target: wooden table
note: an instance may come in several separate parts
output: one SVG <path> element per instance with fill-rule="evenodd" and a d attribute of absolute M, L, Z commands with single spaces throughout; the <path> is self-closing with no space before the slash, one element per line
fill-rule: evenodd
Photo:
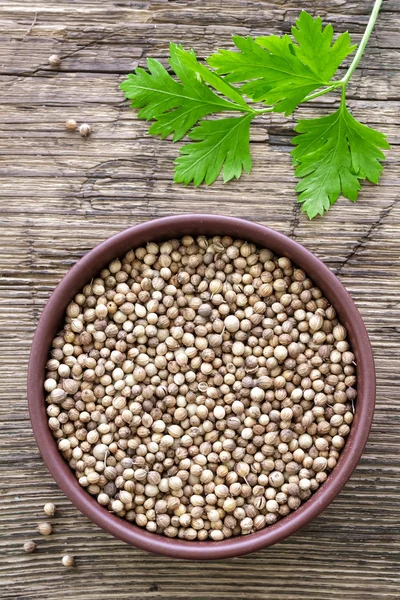
<path fill-rule="evenodd" d="M 297 205 L 288 150 L 294 121 L 278 116 L 259 118 L 252 128 L 253 173 L 237 182 L 196 189 L 172 184 L 172 162 L 178 151 L 177 145 L 147 136 L 147 124 L 137 119 L 118 87 L 125 74 L 149 55 L 166 60 L 169 40 L 180 41 L 205 56 L 218 47 L 229 47 L 231 34 L 288 33 L 301 7 L 309 10 L 360 40 L 373 0 L 290 1 L 241 0 L 117 1 L 107 0 L 1 0 L 0 4 L 1 50 L 0 127 L 1 176 L 0 319 L 0 417 L 0 595 L 3 600 L 121 600 L 186 598 L 192 600 L 236 599 L 295 600 L 358 600 L 399 598 L 400 536 L 399 471 L 400 467 L 399 370 L 400 346 L 399 309 L 400 302 L 399 247 L 400 224 L 398 131 L 400 103 L 399 41 L 400 7 L 397 0 L 386 0 L 366 53 L 349 89 L 349 105 L 357 117 L 389 134 L 391 145 L 380 187 L 366 185 L 356 205 L 342 198 L 323 220 L 308 221 Z M 171 560 L 146 554 L 110 537 L 78 512 L 61 493 L 44 466 L 34 441 L 28 417 L 25 382 L 30 342 L 41 310 L 51 291 L 70 266 L 97 243 L 134 223 L 164 215 L 204 211 L 245 217 L 269 225 L 303 243 L 328 264 L 350 291 L 365 321 L 373 343 L 378 376 L 377 410 L 369 443 L 359 467 L 339 498 L 312 524 L 282 544 L 242 558 L 204 564 Z M 47 500 L 57 504 L 53 535 L 45 538 L 35 533 L 36 522 L 44 520 L 42 508 Z M 63 129 L 67 118 L 90 123 L 94 133 L 86 140 Z M 304 115 L 317 115 L 338 98 L 331 95 L 301 110 Z M 37 553 L 24 554 L 23 541 L 40 537 Z M 65 553 L 76 556 L 77 568 L 68 570 L 60 564 Z M 63 58 L 60 69 L 50 69 L 47 60 L 55 52 Z"/>

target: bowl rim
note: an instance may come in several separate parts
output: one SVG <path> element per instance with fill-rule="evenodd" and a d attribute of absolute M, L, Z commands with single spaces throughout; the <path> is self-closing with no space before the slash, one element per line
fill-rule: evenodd
<path fill-rule="evenodd" d="M 372 422 L 375 402 L 375 367 L 370 341 L 363 321 L 352 299 L 342 284 L 324 263 L 299 243 L 285 235 L 263 225 L 239 218 L 205 214 L 187 214 L 150 220 L 130 227 L 112 236 L 85 254 L 65 275 L 52 293 L 43 310 L 32 343 L 28 367 L 27 388 L 30 419 L 37 444 L 45 464 L 60 488 L 78 509 L 92 521 L 117 538 L 146 551 L 180 559 L 210 560 L 233 557 L 259 550 L 283 540 L 316 518 L 338 495 L 356 467 L 366 443 Z M 45 369 L 49 348 L 67 305 L 77 292 L 111 260 L 126 253 L 130 249 L 150 241 L 159 241 L 170 238 L 201 234 L 208 235 L 226 235 L 247 240 L 270 249 L 276 254 L 289 257 L 296 265 L 303 269 L 334 306 L 342 322 L 347 329 L 357 365 L 357 408 L 351 430 L 337 465 L 320 488 L 298 509 L 271 526 L 245 536 L 231 537 L 220 542 L 210 541 L 187 541 L 151 533 L 113 514 L 97 503 L 96 499 L 80 486 L 73 472 L 59 451 L 49 428 L 43 386 Z"/>

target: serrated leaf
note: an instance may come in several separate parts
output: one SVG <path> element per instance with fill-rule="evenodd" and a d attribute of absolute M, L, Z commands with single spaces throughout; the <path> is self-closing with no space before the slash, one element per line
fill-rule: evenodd
<path fill-rule="evenodd" d="M 196 73 L 206 82 L 219 92 L 229 98 L 234 102 L 247 109 L 247 104 L 238 90 L 227 83 L 227 78 L 223 79 L 210 70 L 204 65 L 198 62 L 194 52 L 189 53 L 178 49 L 178 55 L 183 64 L 187 66 L 192 72 Z"/>
<path fill-rule="evenodd" d="M 355 50 L 356 45 L 351 45 L 351 40 L 348 32 L 342 33 L 332 45 L 333 33 L 334 33 L 332 25 L 328 24 L 324 29 L 322 26 L 322 20 L 319 16 L 314 19 L 305 11 L 301 11 L 300 15 L 291 31 L 298 44 L 294 44 L 293 47 L 295 54 L 302 62 L 310 67 L 314 72 L 319 74 L 327 80 L 331 79 L 344 59 Z"/>
<path fill-rule="evenodd" d="M 295 176 L 301 179 L 295 188 L 300 194 L 298 199 L 309 218 L 321 215 L 337 200 L 340 194 L 355 202 L 361 188 L 360 181 L 366 179 L 377 184 L 382 168 L 381 162 L 385 157 L 380 149 L 390 148 L 385 135 L 358 122 L 350 113 L 343 102 L 338 110 L 330 115 L 316 119 L 300 120 L 294 129 L 299 134 L 291 142 L 297 146 L 292 152 L 293 163 L 296 167 Z"/>
<path fill-rule="evenodd" d="M 182 57 L 186 55 L 196 58 L 193 52 L 185 52 L 181 46 L 170 44 L 170 65 L 182 83 L 175 80 L 157 60 L 149 58 L 147 62 L 149 73 L 139 67 L 120 86 L 128 99 L 132 100 L 131 107 L 141 109 L 137 117 L 148 120 L 156 120 L 148 132 L 153 135 L 159 135 L 164 138 L 173 133 L 173 141 L 179 140 L 202 118 L 208 115 L 224 111 L 242 111 L 241 107 L 217 95 L 189 68 L 181 61 Z"/>
<path fill-rule="evenodd" d="M 188 184 L 193 181 L 194 185 L 199 186 L 203 181 L 208 185 L 215 181 L 223 168 L 223 182 L 240 177 L 243 168 L 248 174 L 252 167 L 252 162 L 249 149 L 249 129 L 253 115 L 245 115 L 238 118 L 227 118 L 216 120 L 204 121 L 190 133 L 189 137 L 197 141 L 183 146 L 180 151 L 180 155 L 175 162 L 175 182 Z"/>
<path fill-rule="evenodd" d="M 295 130 L 300 134 L 294 139 L 293 162 L 297 168 L 299 199 L 310 218 L 323 213 L 335 202 L 341 193 L 352 201 L 356 201 L 363 178 L 377 184 L 382 169 L 381 162 L 384 158 L 381 148 L 389 147 L 384 135 L 363 125 L 353 118 L 345 106 L 344 95 L 351 70 L 346 78 L 333 85 L 331 80 L 343 60 L 354 50 L 348 32 L 341 34 L 334 43 L 332 25 L 323 27 L 321 17 L 313 18 L 303 10 L 292 29 L 293 38 L 287 35 L 280 37 L 273 35 L 253 39 L 237 36 L 233 38 L 238 51 L 233 52 L 221 50 L 209 58 L 209 64 L 217 70 L 212 71 L 198 61 L 193 50 L 187 52 L 180 45 L 170 44 L 172 77 L 157 60 L 148 59 L 148 72 L 139 68 L 121 84 L 127 98 L 132 99 L 132 107 L 140 109 L 138 117 L 155 121 L 149 130 L 151 134 L 165 137 L 172 134 L 174 141 L 180 139 L 188 132 L 194 143 L 185 145 L 175 163 L 175 181 L 198 185 L 204 181 L 208 184 L 212 183 L 222 171 L 224 181 L 240 177 L 243 170 L 250 172 L 252 164 L 249 149 L 249 125 L 254 115 L 273 110 L 289 114 L 301 103 L 338 87 L 343 86 L 343 99 L 339 110 L 327 117 L 300 121 Z M 218 121 L 201 121 L 206 115 L 235 110 L 244 116 L 237 118 L 225 118 Z M 245 102 L 244 94 L 255 101 L 263 101 L 273 106 L 263 110 L 255 110 Z M 311 93 L 323 87 L 329 87 L 316 94 Z M 231 84 L 242 84 L 240 89 Z M 199 120 L 200 125 L 192 129 Z"/>
<path fill-rule="evenodd" d="M 276 36 L 260 37 L 255 41 L 250 36 L 246 37 L 234 36 L 233 41 L 240 52 L 221 50 L 217 53 L 209 57 L 208 62 L 216 71 L 220 75 L 226 75 L 225 79 L 233 83 L 245 82 L 240 91 L 255 101 L 262 101 L 275 106 L 274 111 L 290 114 L 296 107 L 308 94 L 324 85 L 328 85 L 327 80 L 320 75 L 315 73 L 295 55 L 292 41 L 288 35 L 280 38 Z"/>

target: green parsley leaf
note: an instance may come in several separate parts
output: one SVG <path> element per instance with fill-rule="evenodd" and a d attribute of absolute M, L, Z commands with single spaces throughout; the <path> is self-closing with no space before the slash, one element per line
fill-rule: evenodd
<path fill-rule="evenodd" d="M 312 18 L 304 9 L 296 21 L 296 26 L 292 26 L 292 34 L 298 43 L 293 45 L 294 54 L 315 73 L 320 74 L 325 80 L 329 80 L 333 77 L 341 63 L 346 57 L 354 51 L 357 45 L 351 45 L 351 40 L 348 32 L 342 33 L 332 45 L 333 33 L 333 25 L 329 24 L 323 29 L 321 17 Z"/>
<path fill-rule="evenodd" d="M 239 178 L 243 168 L 248 174 L 253 166 L 249 150 L 250 123 L 254 115 L 248 114 L 238 118 L 227 118 L 216 120 L 204 121 L 189 134 L 190 138 L 197 142 L 185 145 L 180 149 L 180 155 L 175 162 L 175 182 L 188 184 L 193 181 L 194 185 L 199 186 L 204 180 L 207 185 L 214 183 L 223 167 L 223 179 L 225 183 L 234 178 Z"/>
<path fill-rule="evenodd" d="M 239 92 L 233 87 L 227 83 L 227 78 L 223 79 L 213 72 L 209 70 L 206 66 L 199 63 L 194 52 L 185 52 L 182 48 L 178 48 L 178 53 L 180 60 L 189 68 L 212 87 L 216 90 L 242 107 L 242 109 L 248 109 L 248 105 Z"/>
<path fill-rule="evenodd" d="M 360 181 L 367 179 L 373 183 L 377 183 L 382 169 L 381 161 L 385 158 L 380 149 L 390 148 L 385 135 L 360 123 L 349 112 L 343 101 L 338 110 L 332 114 L 321 118 L 300 120 L 294 130 L 299 133 L 291 142 L 297 146 L 292 152 L 293 163 L 296 167 L 295 176 L 302 179 L 295 188 L 300 194 L 298 199 L 303 205 L 302 209 L 311 219 L 318 215 L 322 215 L 338 198 L 341 193 L 350 200 L 355 201 L 361 188 Z"/>
<path fill-rule="evenodd" d="M 323 214 L 341 194 L 355 202 L 363 179 L 378 183 L 384 157 L 381 149 L 389 148 L 385 135 L 358 122 L 347 109 L 345 99 L 347 85 L 364 51 L 383 0 L 376 1 L 357 53 L 343 78 L 337 81 L 331 81 L 342 62 L 355 48 L 347 31 L 333 41 L 333 29 L 331 25 L 323 27 L 321 17 L 314 18 L 302 10 L 291 31 L 293 37 L 271 35 L 257 38 L 233 36 L 237 51 L 220 50 L 207 59 L 211 69 L 199 62 L 194 51 L 185 51 L 181 45 L 171 44 L 169 61 L 172 75 L 156 60 L 148 58 L 148 72 L 139 68 L 120 85 L 138 112 L 139 118 L 154 121 L 149 130 L 150 134 L 166 137 L 171 135 L 175 142 L 187 134 L 193 142 L 183 146 L 175 163 L 175 182 L 209 184 L 216 180 L 222 170 L 223 181 L 239 178 L 244 170 L 250 172 L 252 164 L 249 148 L 250 123 L 255 116 L 274 111 L 290 115 L 298 105 L 341 87 L 342 99 L 339 110 L 326 117 L 300 121 L 295 129 L 298 134 L 292 142 L 296 147 L 292 152 L 298 182 L 299 201 L 310 218 Z M 228 111 L 240 113 L 240 117 L 203 121 L 204 117 Z M 246 102 L 244 95 L 256 102 L 264 102 L 270 106 L 254 108 Z"/>
<path fill-rule="evenodd" d="M 215 69 L 217 73 L 226 75 L 225 80 L 235 83 L 249 81 L 241 86 L 241 91 L 254 101 L 262 101 L 275 106 L 274 111 L 290 114 L 309 93 L 330 83 L 324 77 L 315 73 L 295 55 L 291 38 L 286 35 L 280 38 L 276 36 L 257 38 L 257 42 L 250 37 L 233 36 L 233 40 L 240 53 L 223 50 L 209 57 L 208 62 Z"/>
<path fill-rule="evenodd" d="M 185 52 L 181 46 L 170 44 L 170 65 L 182 83 L 175 81 L 159 61 L 149 58 L 147 62 L 149 73 L 140 68 L 136 69 L 135 74 L 130 74 L 126 80 L 120 86 L 127 98 L 132 100 L 131 107 L 141 109 L 137 116 L 143 119 L 156 121 L 149 130 L 150 135 L 159 135 L 164 138 L 173 133 L 173 141 L 179 140 L 202 118 L 207 115 L 224 111 L 242 111 L 242 107 L 216 95 L 194 72 L 182 63 L 182 58 L 186 55 L 196 60 L 194 52 Z"/>

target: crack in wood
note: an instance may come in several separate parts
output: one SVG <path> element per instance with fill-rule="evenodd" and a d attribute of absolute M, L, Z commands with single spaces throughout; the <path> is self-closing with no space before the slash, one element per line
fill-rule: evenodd
<path fill-rule="evenodd" d="M 337 276 L 341 275 L 348 264 L 358 255 L 359 251 L 363 249 L 372 236 L 374 232 L 378 229 L 385 219 L 389 216 L 391 212 L 398 202 L 400 200 L 396 197 L 390 204 L 381 211 L 379 215 L 377 220 L 372 223 L 365 234 L 361 236 L 348 255 L 336 270 L 335 272 Z"/>

